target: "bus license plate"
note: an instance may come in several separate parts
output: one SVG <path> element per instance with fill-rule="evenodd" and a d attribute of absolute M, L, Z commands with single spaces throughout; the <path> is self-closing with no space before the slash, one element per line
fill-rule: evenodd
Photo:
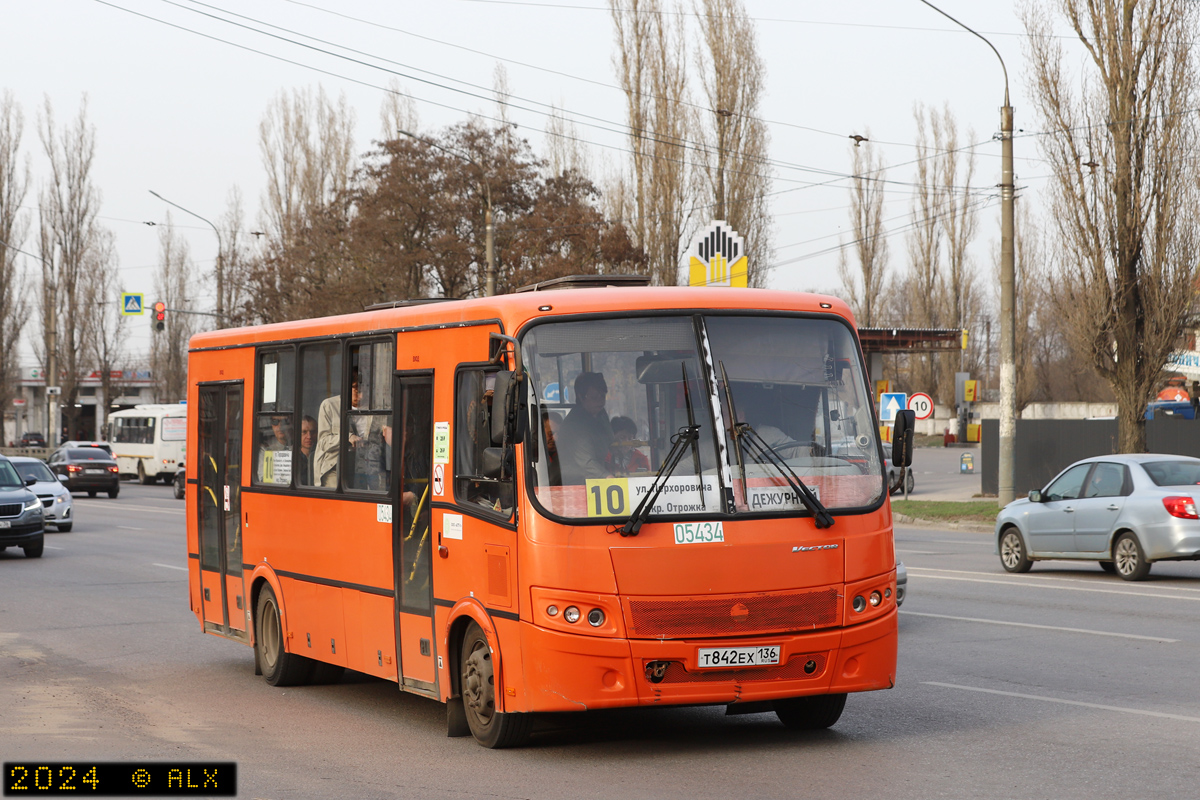
<path fill-rule="evenodd" d="M 698 648 L 697 663 L 699 668 L 716 668 L 778 665 L 780 661 L 780 646 L 758 646 L 756 647 Z"/>

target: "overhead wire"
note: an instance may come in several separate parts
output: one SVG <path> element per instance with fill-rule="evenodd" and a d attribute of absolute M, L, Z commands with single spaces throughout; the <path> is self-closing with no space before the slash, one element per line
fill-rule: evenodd
<path fill-rule="evenodd" d="M 581 125 L 621 136 L 628 135 L 627 131 L 606 125 L 607 119 L 583 113 L 558 109 L 553 105 L 515 95 L 507 95 L 522 101 L 550 108 L 550 112 L 524 107 L 498 97 L 490 97 L 403 73 L 292 39 L 186 6 L 174 0 L 158 0 L 163 3 L 212 19 L 336 58 L 461 94 L 477 99 L 489 100 L 513 109 L 551 117 L 555 110 L 571 115 Z M 816 174 L 848 177 L 846 173 L 758 156 L 748 155 L 740 151 L 726 148 L 713 148 L 683 137 L 665 136 L 651 132 L 646 138 L 651 141 L 709 156 L 720 154 L 740 156 L 754 163 Z M 435 76 L 440 79 L 487 91 L 485 87 L 333 42 L 244 15 L 198 0 L 187 0 L 192 4 L 211 9 L 332 47 L 407 69 Z M 777 177 L 730 168 L 727 173 L 762 179 L 773 179 Z M 797 179 L 779 177 L 783 181 L 802 182 Z M 704 166 L 684 161 L 678 162 L 690 166 Z M 907 182 L 891 181 L 898 185 L 911 186 Z M 595 121 L 583 123 L 583 119 Z"/>

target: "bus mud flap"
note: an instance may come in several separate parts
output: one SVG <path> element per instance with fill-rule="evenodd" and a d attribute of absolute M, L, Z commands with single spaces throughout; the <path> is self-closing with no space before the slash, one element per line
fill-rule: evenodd
<path fill-rule="evenodd" d="M 451 738 L 471 736 L 471 732 L 466 718 L 462 695 L 450 697 L 447 703 L 447 737 Z"/>

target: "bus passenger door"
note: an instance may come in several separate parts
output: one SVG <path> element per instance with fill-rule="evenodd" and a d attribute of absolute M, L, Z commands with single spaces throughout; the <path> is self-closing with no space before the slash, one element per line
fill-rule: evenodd
<path fill-rule="evenodd" d="M 199 389 L 198 477 L 201 598 L 205 630 L 240 640 L 247 640 L 247 606 L 243 584 L 240 498 L 243 419 L 243 388 L 241 383 L 231 384 L 201 385 Z"/>
<path fill-rule="evenodd" d="M 433 618 L 432 554 L 438 544 L 433 538 L 431 504 L 432 498 L 431 477 L 433 415 L 433 375 L 430 371 L 398 373 L 395 377 L 393 435 L 393 448 L 396 504 L 393 515 L 393 550 L 396 605 L 396 636 L 400 681 L 404 689 L 439 698 L 436 663 L 437 658 Z"/>

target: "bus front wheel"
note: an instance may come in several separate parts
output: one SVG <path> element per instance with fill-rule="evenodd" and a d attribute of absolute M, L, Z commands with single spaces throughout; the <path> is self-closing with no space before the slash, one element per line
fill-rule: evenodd
<path fill-rule="evenodd" d="M 472 622 L 467 629 L 462 646 L 460 662 L 460 684 L 466 719 L 471 732 L 480 745 L 490 748 L 503 748 L 523 745 L 528 739 L 532 725 L 532 715 L 519 713 L 503 713 L 496 710 L 495 679 L 491 649 L 483 631 L 477 623 Z"/>
<path fill-rule="evenodd" d="M 773 702 L 775 713 L 785 727 L 795 730 L 815 730 L 829 728 L 837 722 L 844 708 L 848 696 L 844 693 L 839 694 L 820 695 L 778 700 Z"/>
<path fill-rule="evenodd" d="M 308 682 L 313 668 L 313 662 L 309 659 L 285 651 L 281 621 L 277 599 L 271 587 L 266 584 L 259 594 L 255 619 L 255 644 L 257 660 L 267 682 L 274 686 L 285 686 L 302 685 Z"/>

